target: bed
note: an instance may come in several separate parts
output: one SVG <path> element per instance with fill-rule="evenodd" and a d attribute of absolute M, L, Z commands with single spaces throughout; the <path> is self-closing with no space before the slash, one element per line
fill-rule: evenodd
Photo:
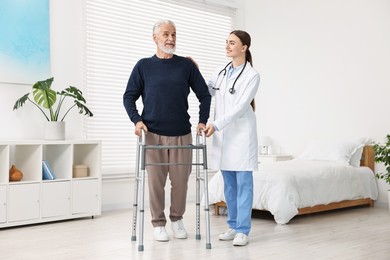
<path fill-rule="evenodd" d="M 374 154 L 372 146 L 366 145 L 366 141 L 362 142 L 328 142 L 313 142 L 298 158 L 288 161 L 259 164 L 259 170 L 253 173 L 254 181 L 254 195 L 253 210 L 268 210 L 274 217 L 276 224 L 287 224 L 294 216 L 362 205 L 372 206 L 378 195 L 378 189 L 374 173 Z M 210 208 L 214 207 L 214 214 L 218 215 L 226 211 L 226 205 L 224 201 L 223 186 L 223 179 L 221 173 L 217 172 L 210 180 L 208 185 L 209 191 L 209 200 Z"/>

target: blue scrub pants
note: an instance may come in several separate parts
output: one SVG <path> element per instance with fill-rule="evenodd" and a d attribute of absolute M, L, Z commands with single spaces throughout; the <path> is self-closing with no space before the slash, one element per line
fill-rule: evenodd
<path fill-rule="evenodd" d="M 226 201 L 228 213 L 228 219 L 227 221 L 229 228 L 235 229 L 237 233 L 243 233 L 247 235 L 249 234 L 251 227 L 251 216 L 253 201 L 253 178 L 252 171 L 226 171 L 222 170 L 221 172 L 224 180 L 224 193 Z"/>

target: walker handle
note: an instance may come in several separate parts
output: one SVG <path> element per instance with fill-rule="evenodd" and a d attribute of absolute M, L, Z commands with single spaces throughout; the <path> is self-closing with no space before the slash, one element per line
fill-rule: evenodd
<path fill-rule="evenodd" d="M 144 145 L 145 145 L 145 136 L 146 134 L 144 129 L 141 129 L 141 136 L 139 136 L 138 141 L 139 144 Z"/>
<path fill-rule="evenodd" d="M 202 138 L 202 144 L 205 145 L 206 143 L 206 137 L 204 129 L 201 128 L 200 131 Z M 199 144 L 199 140 L 198 139 L 199 139 L 199 135 L 197 133 L 196 137 L 197 136 L 197 144 Z"/>

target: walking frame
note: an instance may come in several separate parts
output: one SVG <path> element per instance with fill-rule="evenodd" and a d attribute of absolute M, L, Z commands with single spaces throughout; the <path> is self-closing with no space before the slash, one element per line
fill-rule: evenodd
<path fill-rule="evenodd" d="M 201 240 L 200 229 L 200 181 L 204 181 L 205 210 L 206 232 L 206 249 L 211 249 L 210 234 L 209 200 L 208 195 L 208 183 L 206 137 L 204 131 L 201 131 L 202 138 L 202 142 L 200 142 L 198 133 L 196 136 L 196 145 L 190 144 L 186 146 L 174 146 L 152 145 L 145 145 L 145 134 L 142 129 L 142 135 L 138 138 L 136 158 L 136 177 L 134 193 L 133 216 L 132 235 L 131 240 L 136 241 L 137 212 L 138 204 L 138 196 L 140 196 L 140 207 L 139 212 L 140 216 L 139 231 L 139 240 L 138 251 L 144 251 L 144 202 L 145 180 L 145 170 L 146 166 L 157 165 L 196 165 L 196 239 Z M 189 149 L 196 150 L 196 162 L 191 164 L 177 163 L 147 163 L 145 154 L 147 149 Z M 203 179 L 200 175 L 200 166 L 203 166 Z M 199 162 L 200 158 L 200 153 L 202 150 L 202 162 Z"/>

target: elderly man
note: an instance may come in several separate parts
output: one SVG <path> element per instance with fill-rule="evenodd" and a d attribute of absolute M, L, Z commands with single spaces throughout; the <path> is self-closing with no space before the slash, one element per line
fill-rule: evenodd
<path fill-rule="evenodd" d="M 190 145 L 192 141 L 190 117 L 188 113 L 188 97 L 191 88 L 200 102 L 199 111 L 199 122 L 197 128 L 197 132 L 205 128 L 209 116 L 211 99 L 206 83 L 195 63 L 190 59 L 175 55 L 176 45 L 176 28 L 173 22 L 168 20 L 163 20 L 156 23 L 153 28 L 153 39 L 157 48 L 156 54 L 151 57 L 140 59 L 132 71 L 123 97 L 124 105 L 131 121 L 135 124 L 135 134 L 140 136 L 142 129 L 146 132 L 145 144 L 176 145 Z M 168 241 L 169 237 L 165 228 L 167 220 L 164 213 L 165 205 L 165 186 L 168 175 L 171 183 L 171 203 L 169 217 L 171 221 L 174 237 L 183 239 L 188 237 L 182 221 L 186 206 L 187 184 L 191 172 L 192 150 L 188 149 L 152 150 L 146 151 L 146 159 L 148 163 L 168 163 L 172 165 L 154 166 L 147 166 L 148 178 L 150 207 L 155 240 L 160 241 Z M 142 95 L 143 107 L 142 113 L 140 116 L 135 103 Z M 175 162 L 189 165 L 173 165 Z"/>

